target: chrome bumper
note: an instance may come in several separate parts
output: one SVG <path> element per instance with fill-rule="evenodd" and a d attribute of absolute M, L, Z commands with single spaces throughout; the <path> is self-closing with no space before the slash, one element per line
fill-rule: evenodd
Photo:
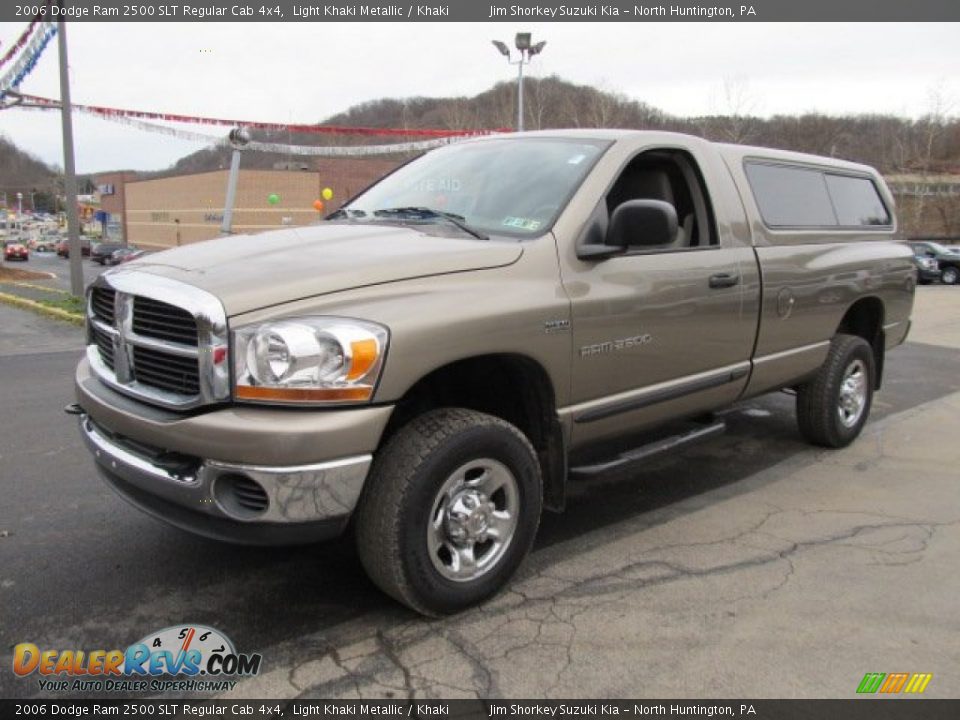
<path fill-rule="evenodd" d="M 188 462 L 170 462 L 138 452 L 135 443 L 127 443 L 100 428 L 85 414 L 80 414 L 81 434 L 106 479 L 117 492 L 138 507 L 166 521 L 197 533 L 231 541 L 270 544 L 283 541 L 282 537 L 262 539 L 272 529 L 317 524 L 345 526 L 358 500 L 372 460 L 372 455 L 360 455 L 317 464 L 293 466 L 257 466 L 199 459 Z M 249 539 L 244 537 L 245 528 L 251 530 L 256 529 Z M 225 523 L 234 526 L 228 533 L 224 531 Z"/>

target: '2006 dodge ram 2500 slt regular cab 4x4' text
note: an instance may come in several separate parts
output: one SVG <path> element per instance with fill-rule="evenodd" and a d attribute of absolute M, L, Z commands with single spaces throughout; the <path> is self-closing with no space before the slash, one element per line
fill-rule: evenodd
<path fill-rule="evenodd" d="M 76 372 L 77 406 L 83 436 L 107 482 L 135 507 L 189 531 L 240 543 L 302 543 L 353 529 L 364 568 L 384 591 L 426 615 L 451 613 L 482 601 L 505 585 L 533 544 L 542 509 L 563 510 L 567 479 L 636 464 L 652 452 L 711 434 L 721 425 L 709 419 L 636 447 L 642 434 L 765 392 L 794 388 L 800 433 L 818 446 L 843 447 L 859 435 L 881 382 L 885 352 L 906 339 L 916 280 L 911 251 L 894 240 L 896 222 L 890 192 L 873 168 L 837 160 L 759 148 L 724 145 L 670 133 L 575 130 L 486 137 L 439 148 L 396 170 L 316 226 L 217 239 L 156 254 L 103 274 L 88 291 L 88 349 Z"/>

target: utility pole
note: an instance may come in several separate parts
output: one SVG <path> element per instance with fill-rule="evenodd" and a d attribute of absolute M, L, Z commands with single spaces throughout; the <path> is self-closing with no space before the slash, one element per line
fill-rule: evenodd
<path fill-rule="evenodd" d="M 57 22 L 60 69 L 61 110 L 65 177 L 65 186 L 71 289 L 73 296 L 82 297 L 84 292 L 84 281 L 82 269 L 82 249 L 79 234 L 79 223 L 77 211 L 77 188 L 72 123 L 72 110 L 70 97 L 66 35 L 66 24 L 62 19 Z"/>

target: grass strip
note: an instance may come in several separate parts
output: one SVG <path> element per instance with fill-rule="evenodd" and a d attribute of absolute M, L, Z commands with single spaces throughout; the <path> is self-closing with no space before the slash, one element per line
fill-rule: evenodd
<path fill-rule="evenodd" d="M 59 320 L 68 322 L 81 326 L 85 323 L 82 311 L 82 301 L 71 297 L 69 301 L 65 300 L 36 301 L 5 293 L 0 291 L 0 302 L 31 311 Z M 73 307 L 77 307 L 80 311 L 76 312 L 71 311 Z M 72 305 L 70 301 L 76 301 L 76 305 Z"/>

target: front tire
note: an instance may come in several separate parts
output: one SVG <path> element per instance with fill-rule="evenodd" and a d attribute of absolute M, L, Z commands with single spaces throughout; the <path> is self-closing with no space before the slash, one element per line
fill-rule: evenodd
<path fill-rule="evenodd" d="M 383 591 L 418 612 L 432 616 L 452 614 L 484 601 L 505 585 L 530 550 L 538 527 L 542 504 L 542 480 L 536 453 L 527 438 L 514 426 L 498 418 L 472 410 L 449 408 L 430 411 L 403 426 L 377 455 L 356 514 L 356 537 L 359 556 L 369 576 Z"/>
<path fill-rule="evenodd" d="M 941 282 L 946 285 L 954 285 L 960 282 L 960 269 L 954 266 L 949 266 L 944 268 L 943 269 L 941 275 Z"/>
<path fill-rule="evenodd" d="M 825 447 L 838 448 L 849 445 L 860 433 L 868 418 L 871 407 L 876 374 L 875 358 L 870 343 L 858 336 L 839 334 L 834 337 L 826 360 L 814 378 L 798 388 L 796 399 L 797 420 L 802 435 L 808 442 Z"/>

